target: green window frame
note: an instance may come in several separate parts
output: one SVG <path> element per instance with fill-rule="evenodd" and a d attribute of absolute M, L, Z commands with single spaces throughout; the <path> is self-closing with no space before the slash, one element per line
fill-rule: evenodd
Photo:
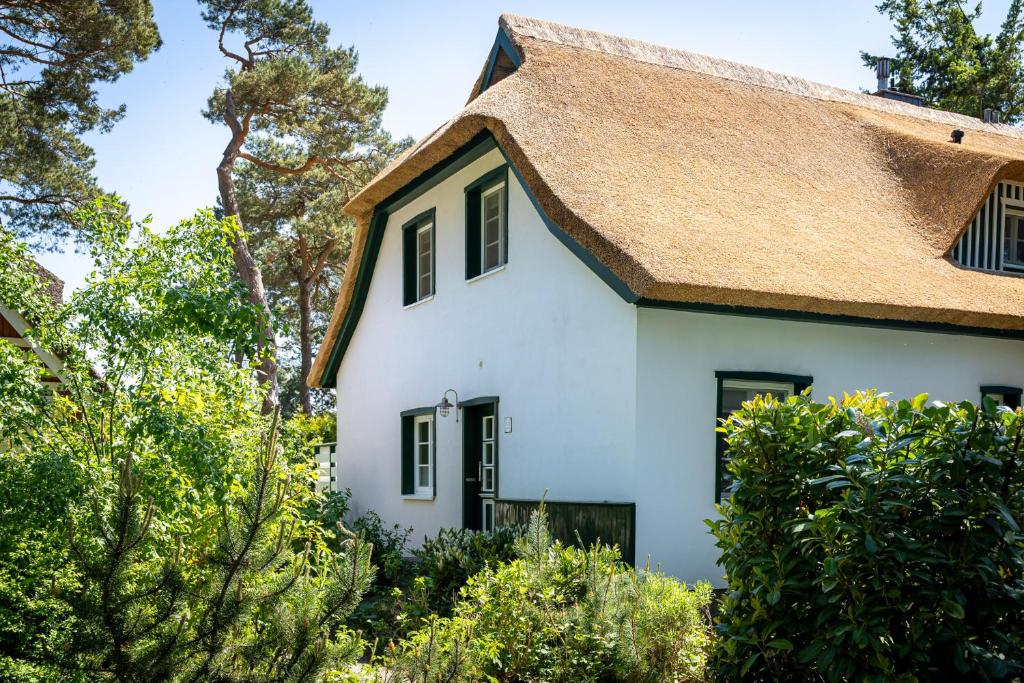
<path fill-rule="evenodd" d="M 763 384 L 766 389 L 787 387 L 788 395 L 797 395 L 813 385 L 813 377 L 809 376 L 783 373 L 752 371 L 715 371 L 717 385 L 716 408 L 716 428 L 720 425 L 720 421 L 726 417 L 723 399 L 724 393 L 731 383 L 744 390 L 755 390 L 757 384 Z M 715 474 L 714 503 L 720 503 L 729 486 L 726 464 L 726 444 L 724 435 L 716 432 Z"/>
<path fill-rule="evenodd" d="M 436 498 L 437 462 L 435 406 L 426 406 L 401 412 L 401 496 L 406 497 L 427 498 L 431 499 Z M 429 421 L 427 442 L 428 446 L 429 485 L 424 485 L 418 478 L 423 464 L 416 459 L 424 440 L 417 435 L 418 425 Z"/>
<path fill-rule="evenodd" d="M 1001 385 L 982 385 L 980 389 L 982 400 L 986 395 L 994 399 L 998 405 L 1003 405 L 1015 409 L 1021 407 L 1022 392 L 1022 388 L 1018 387 Z"/>
<path fill-rule="evenodd" d="M 492 170 L 465 187 L 466 208 L 465 212 L 466 224 L 465 228 L 466 244 L 466 279 L 470 280 L 492 271 L 498 270 L 508 263 L 508 210 L 509 196 L 508 165 L 506 164 Z M 491 205 L 495 207 L 495 213 L 491 219 L 497 222 L 496 235 L 486 235 L 490 221 L 485 214 Z"/>
<path fill-rule="evenodd" d="M 419 214 L 411 220 L 402 225 L 403 261 L 403 305 L 407 306 L 428 299 L 434 295 L 436 290 L 436 232 L 435 209 L 431 208 Z"/>

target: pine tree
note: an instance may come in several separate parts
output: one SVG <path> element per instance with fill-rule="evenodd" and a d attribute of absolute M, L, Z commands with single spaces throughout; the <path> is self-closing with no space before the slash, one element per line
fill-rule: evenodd
<path fill-rule="evenodd" d="M 980 1 L 968 10 L 960 0 L 885 0 L 878 5 L 878 11 L 892 19 L 896 33 L 891 37 L 896 50 L 894 63 L 897 86 L 900 91 L 921 95 L 928 106 L 980 118 L 985 108 L 999 110 L 1004 123 L 1018 123 L 1024 115 L 1024 1 L 1012 0 L 999 31 L 995 36 L 979 34 L 974 26 L 982 12 Z M 875 67 L 880 56 L 861 52 L 864 65 Z"/>
<path fill-rule="evenodd" d="M 73 217 L 74 208 L 102 193 L 93 176 L 93 150 L 80 138 L 86 131 L 108 131 L 125 113 L 124 105 L 110 109 L 99 105 L 95 85 L 101 82 L 113 82 L 161 46 L 150 0 L 123 0 L 115 3 L 98 0 L 1 0 L 0 5 L 0 208 L 8 228 L 42 245 L 51 247 L 76 232 Z"/>
<path fill-rule="evenodd" d="M 344 194 L 355 191 L 391 141 L 381 128 L 381 116 L 387 101 L 386 88 L 366 85 L 356 72 L 357 56 L 354 48 L 330 47 L 328 25 L 315 20 L 306 0 L 201 0 L 204 21 L 217 32 L 220 52 L 232 65 L 210 98 L 204 114 L 211 122 L 226 124 L 231 135 L 216 171 L 223 212 L 248 228 L 235 185 L 236 164 L 242 161 L 283 178 L 312 177 L 318 173 L 338 184 Z M 242 232 L 233 247 L 236 267 L 243 282 L 248 286 L 250 301 L 260 306 L 270 321 L 272 316 L 260 266 Z M 261 371 L 270 388 L 266 410 L 278 402 L 278 365 L 273 352 L 277 342 L 272 324 L 265 331 Z M 269 141 L 287 142 L 285 147 Z M 228 45 L 234 38 L 239 47 Z"/>

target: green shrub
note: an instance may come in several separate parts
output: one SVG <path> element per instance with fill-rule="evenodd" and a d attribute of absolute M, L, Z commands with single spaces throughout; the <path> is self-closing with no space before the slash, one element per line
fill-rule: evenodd
<path fill-rule="evenodd" d="M 997 407 L 987 398 L 980 409 L 971 403 L 926 405 L 927 395 L 893 403 L 872 394 L 816 405 L 806 395 L 781 402 L 755 398 L 723 424 L 736 483 L 731 497 L 721 505 L 722 520 L 712 523 L 730 586 L 719 621 L 725 641 L 714 666 L 721 677 L 737 680 L 931 680 L 956 676 L 973 680 L 1004 680 L 1024 672 L 1024 540 L 1017 520 L 1024 519 L 1024 468 L 1021 461 L 1023 413 Z"/>
<path fill-rule="evenodd" d="M 392 681 L 448 680 L 453 681 L 497 680 L 502 681 L 675 681 L 701 680 L 713 637 L 706 614 L 712 596 L 708 584 L 692 590 L 668 577 L 645 570 L 636 572 L 622 562 L 617 549 L 597 546 L 584 551 L 552 540 L 543 508 L 533 515 L 529 531 L 515 542 L 517 559 L 488 567 L 468 581 L 450 619 L 428 618 L 425 627 L 408 637 L 385 662 Z"/>
<path fill-rule="evenodd" d="M 460 591 L 470 577 L 482 571 L 485 567 L 512 560 L 515 556 L 514 543 L 523 530 L 518 527 L 508 527 L 489 532 L 484 532 L 465 529 L 441 529 L 436 537 L 425 539 L 421 547 L 412 551 L 417 563 L 416 573 L 426 579 L 427 602 L 431 610 L 443 616 L 449 615 Z"/>

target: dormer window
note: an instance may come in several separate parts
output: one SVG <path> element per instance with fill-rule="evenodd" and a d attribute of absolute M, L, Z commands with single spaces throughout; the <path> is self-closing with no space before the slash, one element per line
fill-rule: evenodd
<path fill-rule="evenodd" d="M 963 266 L 986 271 L 1024 274 L 1024 183 L 1002 180 L 990 194 L 963 235 L 951 251 L 952 259 Z"/>

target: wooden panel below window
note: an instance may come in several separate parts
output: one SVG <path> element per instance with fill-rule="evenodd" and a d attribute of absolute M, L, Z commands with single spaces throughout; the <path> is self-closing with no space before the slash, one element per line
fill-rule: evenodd
<path fill-rule="evenodd" d="M 622 503 L 558 502 L 546 501 L 545 506 L 549 517 L 552 534 L 564 543 L 578 545 L 577 532 L 586 547 L 598 541 L 609 545 L 616 544 L 620 547 L 623 559 L 630 564 L 635 564 L 635 503 Z M 527 526 L 533 511 L 537 509 L 540 501 L 530 500 L 497 500 L 495 511 L 497 527 L 520 525 Z"/>

